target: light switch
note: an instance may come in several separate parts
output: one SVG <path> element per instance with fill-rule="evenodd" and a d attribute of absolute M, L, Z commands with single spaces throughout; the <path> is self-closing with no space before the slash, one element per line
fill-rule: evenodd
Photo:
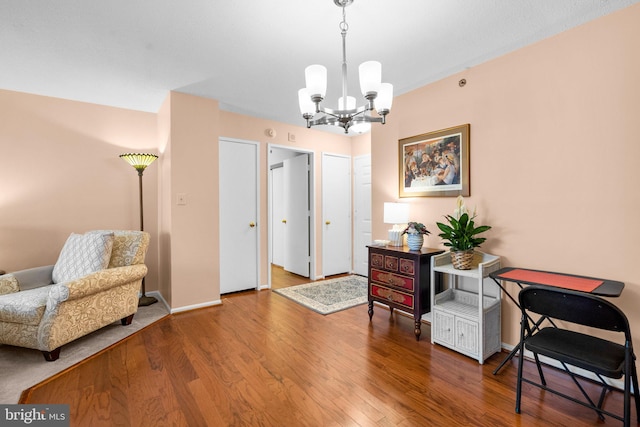
<path fill-rule="evenodd" d="M 177 193 L 177 205 L 186 205 L 187 203 L 187 197 L 186 193 Z"/>

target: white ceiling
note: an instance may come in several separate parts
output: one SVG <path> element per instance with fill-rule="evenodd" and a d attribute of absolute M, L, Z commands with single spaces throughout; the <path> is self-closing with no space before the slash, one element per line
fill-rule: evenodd
<path fill-rule="evenodd" d="M 341 39 L 339 27 L 343 11 L 330 0 L 181 0 L 0 0 L 0 88 L 156 113 L 168 92 L 172 90 L 219 100 L 223 109 L 297 125 L 305 125 L 298 110 L 297 90 L 304 86 L 304 67 L 317 62 L 330 69 L 326 106 L 335 107 L 340 94 Z M 377 60 L 383 63 L 383 80 L 393 84 L 396 96 L 635 3 L 640 0 L 356 0 L 346 11 L 348 24 L 347 57 L 349 68 L 349 94 L 360 98 L 356 67 L 365 60 Z"/>

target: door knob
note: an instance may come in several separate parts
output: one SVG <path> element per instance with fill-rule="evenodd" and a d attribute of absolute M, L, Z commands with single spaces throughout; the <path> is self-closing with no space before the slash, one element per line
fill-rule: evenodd
<path fill-rule="evenodd" d="M 326 225 L 330 225 L 331 223 L 328 219 L 325 223 Z"/>
<path fill-rule="evenodd" d="M 288 222 L 286 221 L 288 220 L 284 219 L 283 218 L 282 223 L 286 224 Z"/>
<path fill-rule="evenodd" d="M 250 222 L 249 225 L 251 228 L 255 227 L 256 224 L 254 222 Z"/>

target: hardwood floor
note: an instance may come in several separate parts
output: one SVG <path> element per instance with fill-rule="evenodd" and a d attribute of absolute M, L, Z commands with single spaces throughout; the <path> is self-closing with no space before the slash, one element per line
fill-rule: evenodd
<path fill-rule="evenodd" d="M 271 264 L 271 283 L 272 289 L 277 289 L 311 282 L 312 281 L 308 278 L 301 276 L 285 271 L 283 267 L 278 266 Z"/>
<path fill-rule="evenodd" d="M 325 316 L 320 315 L 268 290 L 239 293 L 224 297 L 222 305 L 169 316 L 63 374 L 35 387 L 23 395 L 22 403 L 66 403 L 70 405 L 71 426 L 409 426 L 561 426 L 620 425 L 618 421 L 608 418 L 605 423 L 599 422 L 594 412 L 528 385 L 524 386 L 521 415 L 514 413 L 516 358 L 496 376 L 491 373 L 505 354 L 494 355 L 484 365 L 445 348 L 430 343 L 430 327 L 424 325 L 421 341 L 416 342 L 413 332 L 413 320 L 376 306 L 373 321 L 369 322 L 366 304 Z M 553 386 L 574 390 L 566 377 L 550 371 L 547 379 Z M 621 410 L 621 393 L 615 392 L 608 396 L 607 409 Z M 535 375 L 535 365 L 526 362 L 529 375 Z"/>

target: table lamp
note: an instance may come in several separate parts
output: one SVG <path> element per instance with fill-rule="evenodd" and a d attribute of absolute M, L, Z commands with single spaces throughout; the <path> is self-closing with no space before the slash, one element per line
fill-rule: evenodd
<path fill-rule="evenodd" d="M 384 223 L 389 224 L 394 224 L 392 229 L 388 230 L 388 238 L 390 246 L 403 246 L 402 232 L 403 228 L 400 224 L 406 224 L 409 219 L 409 205 L 405 203 L 398 203 L 384 202 Z"/>

